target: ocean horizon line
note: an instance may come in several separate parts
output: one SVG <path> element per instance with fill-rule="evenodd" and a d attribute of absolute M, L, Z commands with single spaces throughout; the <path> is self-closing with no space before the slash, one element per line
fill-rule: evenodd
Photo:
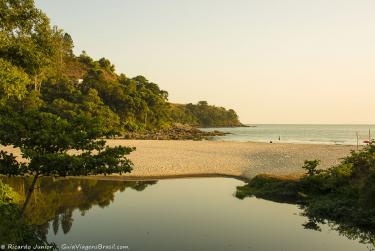
<path fill-rule="evenodd" d="M 352 125 L 359 126 L 375 126 L 375 123 L 371 124 L 365 124 L 357 123 L 359 124 L 353 123 L 242 123 L 247 126 L 266 125 L 309 125 L 328 126 L 349 126 L 354 126 Z"/>

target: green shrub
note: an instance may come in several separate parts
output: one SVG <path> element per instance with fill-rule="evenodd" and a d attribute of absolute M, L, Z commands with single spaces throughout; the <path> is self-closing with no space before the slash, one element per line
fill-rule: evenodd
<path fill-rule="evenodd" d="M 266 199 L 303 204 L 304 214 L 310 218 L 320 222 L 328 220 L 337 224 L 364 229 L 375 229 L 375 145 L 371 144 L 359 152 L 353 152 L 348 156 L 342 160 L 341 164 L 332 167 L 326 170 L 321 170 L 317 169 L 319 162 L 318 160 L 306 161 L 302 168 L 307 170 L 307 174 L 298 180 L 292 180 L 274 176 L 266 175 L 258 175 L 244 186 L 238 187 L 236 196 L 242 199 L 247 196 L 255 196 Z"/>
<path fill-rule="evenodd" d="M 20 195 L 14 191 L 13 190 L 11 187 L 6 184 L 4 184 L 0 179 L 0 204 L 11 203 L 18 203 L 20 200 Z"/>
<path fill-rule="evenodd" d="M 307 170 L 307 175 L 311 176 L 315 175 L 319 173 L 319 170 L 317 168 L 320 163 L 320 160 L 314 160 L 308 161 L 310 160 L 305 160 L 304 165 L 301 167 L 306 170 Z"/>

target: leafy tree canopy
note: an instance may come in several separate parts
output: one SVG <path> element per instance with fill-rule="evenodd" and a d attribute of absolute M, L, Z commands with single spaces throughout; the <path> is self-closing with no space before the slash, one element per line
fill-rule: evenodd
<path fill-rule="evenodd" d="M 23 160 L 18 159 L 13 155 L 0 150 L 0 174 L 11 175 L 34 175 L 34 181 L 31 186 L 30 195 L 38 177 L 44 176 L 92 175 L 131 172 L 132 164 L 126 157 L 134 148 L 120 146 L 116 147 L 107 147 L 101 138 L 115 136 L 120 130 L 119 117 L 107 106 L 103 102 L 95 88 L 80 88 L 76 80 L 70 78 L 63 70 L 68 64 L 75 61 L 75 57 L 72 52 L 73 45 L 70 36 L 59 29 L 50 26 L 49 21 L 45 14 L 36 9 L 32 0 L 1 0 L 0 5 L 0 38 L 2 42 L 0 48 L 0 145 L 7 145 L 20 148 Z M 102 60 L 101 65 L 108 71 L 113 69 L 106 60 Z M 27 206 L 29 195 L 24 202 Z M 99 62 L 95 67 L 101 67 Z"/>
<path fill-rule="evenodd" d="M 196 104 L 192 104 L 190 103 L 185 105 L 177 104 L 173 104 L 171 109 L 172 113 L 172 120 L 181 123 L 185 123 L 202 127 L 227 127 L 242 126 L 237 114 L 232 108 L 228 110 L 222 107 L 213 106 L 208 104 L 207 101 L 200 101 Z"/>

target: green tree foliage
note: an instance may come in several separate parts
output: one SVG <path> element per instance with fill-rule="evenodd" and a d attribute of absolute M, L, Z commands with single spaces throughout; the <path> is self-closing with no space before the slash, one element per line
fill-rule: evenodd
<path fill-rule="evenodd" d="M 307 175 L 311 176 L 315 175 L 320 171 L 318 170 L 317 169 L 318 165 L 320 164 L 320 160 L 305 160 L 304 165 L 301 167 L 306 170 L 307 170 Z"/>
<path fill-rule="evenodd" d="M 11 203 L 16 203 L 20 201 L 20 195 L 13 190 L 9 185 L 3 183 L 1 179 L 0 181 L 0 204 Z"/>
<path fill-rule="evenodd" d="M 57 50 L 55 44 L 55 35 L 54 31 L 50 26 L 48 17 L 34 6 L 34 0 L 0 0 L 0 23 L 1 27 L 0 32 L 1 43 L 0 44 L 0 58 L 7 60 L 13 65 L 22 69 L 30 76 L 36 88 L 38 88 L 48 69 L 54 60 L 57 54 Z"/>
<path fill-rule="evenodd" d="M 186 124 L 194 126 L 200 126 L 199 120 L 198 119 L 187 107 L 187 105 L 181 104 L 171 104 L 170 107 L 171 120 L 177 123 Z"/>
<path fill-rule="evenodd" d="M 30 82 L 27 74 L 22 70 L 8 62 L 0 58 L 0 104 L 4 104 L 7 99 L 12 98 L 20 99 L 24 97 L 26 93 L 27 86 Z"/>
<path fill-rule="evenodd" d="M 171 122 L 169 118 L 169 105 L 167 101 L 168 93 L 160 89 L 158 85 L 148 81 L 144 76 L 139 76 L 130 79 L 123 75 L 117 76 L 113 71 L 113 65 L 106 59 L 102 59 L 95 61 L 83 53 L 79 58 L 79 61 L 84 64 L 87 71 L 82 83 L 81 88 L 84 93 L 89 89 L 95 89 L 100 97 L 107 106 L 119 116 L 123 128 L 130 130 L 141 130 L 168 127 Z"/>
<path fill-rule="evenodd" d="M 92 175 L 131 172 L 132 164 L 125 156 L 135 149 L 128 147 L 107 147 L 104 140 L 99 139 L 105 136 L 109 137 L 118 134 L 120 127 L 120 122 L 118 117 L 100 98 L 97 90 L 90 88 L 79 88 L 77 80 L 69 79 L 61 70 L 67 58 L 74 58 L 72 51 L 73 47 L 71 37 L 59 29 L 50 27 L 48 18 L 40 10 L 36 9 L 32 0 L 5 0 L 0 2 L 0 37 L 2 41 L 0 45 L 0 145 L 17 147 L 21 149 L 23 161 L 4 151 L 0 151 L 0 174 L 11 175 L 34 175 L 34 181 L 31 185 L 30 196 L 38 176 Z M 110 70 L 106 60 L 101 63 Z M 27 205 L 29 195 L 24 203 Z"/>
<path fill-rule="evenodd" d="M 96 117 L 91 117 L 84 114 L 80 114 L 71 120 L 65 119 L 57 115 L 50 113 L 38 111 L 32 111 L 25 113 L 21 113 L 15 112 L 9 109 L 2 109 L 0 116 L 0 143 L 3 145 L 10 145 L 21 148 L 23 158 L 29 161 L 25 163 L 17 161 L 15 157 L 2 152 L 2 157 L 0 160 L 0 173 L 8 175 L 25 175 L 29 174 L 42 175 L 53 175 L 57 176 L 105 174 L 130 172 L 132 168 L 131 163 L 123 156 L 130 153 L 134 149 L 126 147 L 118 147 L 110 148 L 105 146 L 105 141 L 97 139 L 104 135 L 107 131 Z M 80 150 L 79 154 L 68 154 L 68 150 Z"/>
<path fill-rule="evenodd" d="M 99 96 L 97 90 L 90 88 L 84 91 L 77 87 L 77 83 L 66 78 L 64 79 L 50 80 L 43 85 L 41 89 L 41 97 L 46 104 L 43 108 L 43 111 L 49 112 L 68 120 L 72 120 L 80 116 L 85 117 L 92 120 L 95 119 L 97 124 L 103 129 L 103 134 L 108 136 L 113 135 L 120 134 L 121 128 L 120 120 L 117 114 L 112 111 L 103 101 Z"/>
<path fill-rule="evenodd" d="M 171 113 L 172 121 L 180 123 L 185 123 L 201 127 L 227 127 L 242 126 L 239 120 L 238 116 L 234 110 L 230 109 L 228 110 L 222 107 L 217 107 L 209 104 L 205 101 L 201 101 L 196 104 L 191 104 L 191 103 L 184 105 L 176 104 L 172 104 L 171 109 Z"/>
<path fill-rule="evenodd" d="M 353 151 L 350 156 L 343 159 L 342 163 L 327 170 L 310 177 L 306 177 L 301 180 L 301 187 L 305 189 L 307 194 L 311 194 L 310 206 L 307 209 L 309 214 L 322 217 L 327 216 L 340 219 L 340 221 L 356 222 L 357 225 L 365 227 L 375 227 L 375 182 L 375 145 L 371 144 L 363 150 L 356 152 Z"/>

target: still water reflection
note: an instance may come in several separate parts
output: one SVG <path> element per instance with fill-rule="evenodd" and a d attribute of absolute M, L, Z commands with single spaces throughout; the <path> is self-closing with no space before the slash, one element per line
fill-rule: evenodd
<path fill-rule="evenodd" d="M 307 230 L 301 226 L 308 221 L 301 213 L 300 209 L 294 205 L 271 202 L 254 198 L 240 200 L 233 196 L 237 186 L 243 185 L 242 181 L 226 178 L 199 178 L 195 179 L 183 179 L 139 182 L 107 181 L 76 179 L 55 180 L 49 179 L 41 180 L 27 210 L 27 217 L 30 224 L 36 225 L 46 234 L 48 241 L 58 244 L 109 244 L 126 245 L 131 250 L 153 251 L 230 250 L 238 251 L 247 250 L 286 250 L 291 251 L 296 250 L 341 250 L 369 250 L 371 246 L 362 244 L 357 240 L 350 240 L 325 225 L 319 226 L 322 231 Z M 27 185 L 22 179 L 7 179 L 6 182 L 14 187 L 20 193 L 24 192 Z"/>

